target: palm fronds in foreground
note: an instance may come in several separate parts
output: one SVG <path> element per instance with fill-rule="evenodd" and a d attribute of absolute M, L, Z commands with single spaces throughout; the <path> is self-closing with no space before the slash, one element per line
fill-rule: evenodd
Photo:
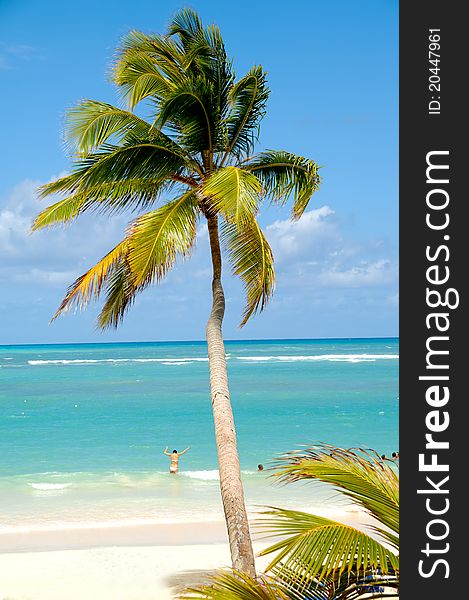
<path fill-rule="evenodd" d="M 292 452 L 280 458 L 275 465 L 273 476 L 285 483 L 308 480 L 330 484 L 370 516 L 375 524 L 371 526 L 371 535 L 352 526 L 308 513 L 271 507 L 258 523 L 258 528 L 269 536 L 275 536 L 277 541 L 261 552 L 261 556 L 274 555 L 266 570 L 267 575 L 260 579 L 241 577 L 235 572 L 228 572 L 214 578 L 211 583 L 191 592 L 194 598 L 216 599 L 224 597 L 250 600 L 265 598 L 304 600 L 353 600 L 360 597 L 367 598 L 397 596 L 399 587 L 399 501 L 397 464 L 381 458 L 374 451 L 359 449 L 347 450 L 324 444 L 296 452 Z"/>

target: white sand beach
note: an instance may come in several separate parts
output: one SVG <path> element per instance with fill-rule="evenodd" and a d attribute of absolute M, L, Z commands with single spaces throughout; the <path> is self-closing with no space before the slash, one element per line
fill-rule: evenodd
<path fill-rule="evenodd" d="M 226 543 L 185 546 L 155 546 L 111 547 L 71 550 L 4 554 L 0 560 L 0 599 L 9 600 L 83 600 L 87 598 L 105 600 L 160 600 L 172 598 L 178 587 L 199 581 L 202 574 L 229 564 L 229 552 Z"/>
<path fill-rule="evenodd" d="M 66 530 L 50 532 L 33 532 L 25 534 L 8 534 L 0 536 L 0 600 L 163 600 L 171 598 L 183 587 L 202 581 L 208 573 L 231 564 L 228 544 L 224 540 L 224 523 L 220 522 L 96 529 L 92 530 Z M 259 551 L 264 544 L 255 543 L 255 552 Z M 259 559 L 258 568 L 266 564 L 266 559 Z"/>
<path fill-rule="evenodd" d="M 180 589 L 203 581 L 209 573 L 230 565 L 229 547 L 226 541 L 225 524 L 221 521 L 183 523 L 95 528 L 82 528 L 6 533 L 0 535 L 0 600 L 163 600 L 174 598 Z M 362 527 L 369 521 L 364 514 L 357 511 L 338 511 L 335 516 L 339 520 Z M 257 554 L 269 542 L 255 537 L 254 548 Z M 269 558 L 261 557 L 256 560 L 259 572 L 267 565 Z"/>

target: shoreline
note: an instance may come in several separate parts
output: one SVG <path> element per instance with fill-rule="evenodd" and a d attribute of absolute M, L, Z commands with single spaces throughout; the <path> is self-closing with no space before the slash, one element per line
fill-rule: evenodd
<path fill-rule="evenodd" d="M 0 554 L 80 550 L 96 548 L 119 547 L 134 547 L 187 546 L 213 544 L 222 544 L 226 542 L 226 526 L 223 520 L 173 523 L 163 523 L 139 525 L 127 525 L 39 530 L 9 533 L 0 533 Z"/>
<path fill-rule="evenodd" d="M 103 600 L 169 600 L 176 597 L 184 588 L 206 582 L 208 576 L 230 564 L 229 543 L 220 544 L 215 543 L 187 546 L 131 546 L 0 554 L 0 597 L 6 600 L 83 600 L 87 598 Z M 257 568 L 260 573 L 268 563 L 268 558 L 256 559 Z M 254 543 L 254 550 L 257 555 L 263 546 Z"/>
<path fill-rule="evenodd" d="M 230 554 L 224 520 L 206 522 L 127 526 L 86 529 L 67 529 L 8 534 L 0 534 L 0 598 L 12 600 L 83 600 L 88 597 L 103 600 L 170 600 L 184 589 L 207 581 L 208 576 L 230 565 Z M 363 512 L 350 510 L 338 512 L 337 519 L 362 528 L 369 520 Z M 264 548 L 273 543 L 272 539 L 264 539 L 252 527 L 254 551 L 256 555 Z M 269 564 L 270 557 L 257 557 L 255 565 L 259 573 Z"/>
<path fill-rule="evenodd" d="M 227 543 L 226 525 L 224 519 L 215 517 L 209 520 L 158 522 L 139 524 L 119 524 L 97 523 L 96 526 L 67 527 L 0 532 L 0 557 L 5 554 L 79 550 L 98 548 L 123 547 L 189 546 Z M 370 518 L 362 511 L 356 509 L 335 507 L 311 511 L 322 516 L 361 528 L 366 527 L 370 522 Z M 256 535 L 255 523 L 259 516 L 251 513 L 249 519 L 253 540 L 256 541 L 262 534 Z"/>

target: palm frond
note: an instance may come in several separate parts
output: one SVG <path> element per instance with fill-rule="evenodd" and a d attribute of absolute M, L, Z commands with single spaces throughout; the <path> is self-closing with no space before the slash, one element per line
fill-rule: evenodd
<path fill-rule="evenodd" d="M 145 286 L 136 286 L 131 273 L 127 259 L 127 257 L 123 257 L 115 266 L 108 275 L 106 282 L 106 299 L 104 304 L 98 317 L 98 327 L 104 329 L 113 327 L 116 328 L 123 319 L 127 311 L 132 305 L 138 292 L 142 291 Z"/>
<path fill-rule="evenodd" d="M 38 188 L 38 195 L 40 200 L 53 194 L 73 193 L 77 191 L 85 174 L 87 169 L 83 167 L 78 168 L 75 166 L 74 170 L 68 174 L 53 181 L 46 183 Z"/>
<path fill-rule="evenodd" d="M 188 8 L 184 8 L 177 13 L 169 27 L 169 35 L 178 37 L 185 51 L 186 57 L 184 64 L 186 75 L 195 77 L 202 75 L 213 84 L 214 110 L 213 119 L 216 130 L 220 125 L 220 119 L 226 114 L 228 107 L 228 93 L 233 83 L 234 78 L 231 61 L 227 59 L 224 43 L 218 27 L 214 25 L 203 26 L 201 21 L 196 12 Z"/>
<path fill-rule="evenodd" d="M 214 91 L 213 84 L 203 76 L 197 76 L 181 83 L 165 96 L 161 102 L 155 122 L 155 126 L 160 129 L 165 126 L 175 134 L 179 144 L 189 151 L 195 153 L 212 153 L 217 144 L 214 118 Z"/>
<path fill-rule="evenodd" d="M 271 576 L 264 574 L 254 578 L 234 570 L 224 570 L 208 578 L 207 583 L 188 588 L 176 596 L 180 600 L 324 600 L 357 600 L 361 597 L 372 598 L 398 597 L 398 582 L 396 576 L 385 576 L 369 571 L 362 575 L 352 574 L 349 579 L 340 576 L 335 572 L 321 579 L 312 578 L 298 586 L 294 572 L 290 571 L 285 567 L 281 574 L 277 573 Z"/>
<path fill-rule="evenodd" d="M 228 259 L 231 264 L 233 273 L 243 280 L 246 296 L 246 304 L 243 314 L 243 319 L 240 326 L 244 326 L 252 315 L 263 310 L 273 294 L 275 287 L 275 274 L 272 251 L 257 221 L 254 218 L 240 226 L 225 221 L 222 227 L 222 242 L 228 253 Z"/>
<path fill-rule="evenodd" d="M 100 152 L 94 153 L 89 153 L 80 160 L 75 162 L 74 169 L 71 173 L 55 181 L 45 184 L 39 188 L 39 196 L 43 198 L 56 193 L 68 193 L 89 192 L 91 198 L 99 196 L 103 201 L 105 195 L 109 195 L 113 184 L 117 189 L 111 194 L 115 200 L 122 189 L 126 193 L 139 181 L 143 182 L 147 180 L 153 193 L 156 184 L 162 188 L 174 182 L 186 181 L 183 176 L 191 167 L 191 163 L 178 150 L 176 144 L 169 143 L 165 140 L 159 140 L 158 143 L 145 139 L 135 140 L 129 137 L 123 145 L 119 146 L 107 144 L 102 146 Z M 99 194 L 98 189 L 106 190 L 104 195 Z M 140 193 L 144 193 L 140 185 Z"/>
<path fill-rule="evenodd" d="M 265 113 L 265 108 L 269 95 L 265 73 L 259 65 L 251 69 L 246 75 L 231 87 L 228 98 L 230 105 L 230 112 L 226 120 L 227 134 L 227 147 L 226 152 L 220 164 L 222 166 L 230 154 L 239 157 L 243 154 L 248 156 L 258 138 L 258 128 L 261 120 Z"/>
<path fill-rule="evenodd" d="M 146 179 L 155 180 L 172 179 L 174 174 L 181 173 L 187 165 L 185 157 L 180 155 L 178 151 L 163 144 L 144 140 L 130 140 L 123 146 L 106 145 L 102 146 L 102 151 L 89 155 L 77 162 L 77 167 L 81 174 L 79 185 L 80 191 L 104 183 L 117 182 L 129 179 Z"/>
<path fill-rule="evenodd" d="M 73 220 L 79 215 L 86 203 L 87 199 L 85 195 L 81 194 L 77 194 L 55 203 L 44 210 L 35 217 L 32 225 L 31 230 L 34 231 L 55 225 L 67 223 Z"/>
<path fill-rule="evenodd" d="M 267 195 L 271 197 L 273 201 L 283 204 L 293 195 L 293 210 L 292 215 L 294 219 L 299 219 L 307 207 L 313 193 L 319 189 L 321 179 L 318 173 L 318 166 L 314 161 L 283 151 L 275 151 L 271 150 L 258 155 L 247 163 L 243 163 L 243 168 L 255 174 L 261 181 Z"/>
<path fill-rule="evenodd" d="M 203 183 L 202 190 L 209 210 L 216 213 L 220 212 L 226 219 L 238 225 L 242 225 L 251 221 L 256 214 L 258 209 L 258 200 L 261 189 L 261 185 L 259 181 L 254 175 L 236 167 L 228 166 L 216 171 Z"/>
<path fill-rule="evenodd" d="M 269 511 L 262 513 L 270 517 L 259 521 L 258 525 L 263 531 L 276 536 L 283 536 L 280 540 L 261 552 L 262 555 L 278 553 L 266 569 L 283 578 L 288 571 L 288 580 L 302 586 L 312 579 L 322 580 L 334 573 L 340 578 L 344 572 L 349 578 L 352 572 L 361 573 L 375 571 L 385 575 L 399 571 L 399 559 L 395 554 L 369 535 L 353 527 L 321 517 L 302 512 L 282 509 L 272 507 Z"/>
<path fill-rule="evenodd" d="M 168 27 L 168 36 L 178 36 L 182 45 L 186 51 L 190 50 L 194 40 L 203 28 L 202 22 L 196 11 L 185 6 L 176 13 Z"/>
<path fill-rule="evenodd" d="M 146 285 L 155 281 L 157 282 L 164 278 L 169 269 L 173 266 L 178 256 L 183 257 L 187 256 L 195 242 L 196 225 L 199 212 L 196 195 L 190 190 L 175 200 L 164 205 L 160 208 L 139 217 L 131 224 L 128 234 L 129 245 L 128 262 L 136 286 Z"/>
<path fill-rule="evenodd" d="M 65 131 L 65 137 L 67 141 L 78 153 L 85 154 L 93 152 L 113 136 L 117 140 L 125 138 L 126 133 L 131 131 L 139 138 L 153 139 L 158 137 L 158 132 L 151 129 L 151 125 L 133 113 L 106 103 L 89 100 L 85 100 L 67 111 Z"/>
<path fill-rule="evenodd" d="M 147 98 L 155 100 L 161 100 L 166 94 L 170 92 L 174 84 L 164 76 L 155 64 L 154 60 L 149 56 L 141 52 L 133 51 L 129 51 L 114 69 L 114 77 L 116 82 L 121 88 L 130 110 L 133 110 L 139 103 Z"/>
<path fill-rule="evenodd" d="M 384 575 L 377 571 L 369 570 L 358 573 L 353 571 L 346 576 L 342 573 L 335 571 L 328 575 L 320 578 L 312 577 L 300 582 L 295 572 L 283 565 L 281 571 L 274 569 L 273 579 L 282 583 L 295 600 L 357 600 L 361 597 L 371 598 L 398 597 L 399 575 Z"/>
<path fill-rule="evenodd" d="M 128 250 L 128 241 L 126 238 L 116 246 L 94 266 L 76 280 L 68 289 L 66 295 L 54 316 L 53 320 L 66 311 L 75 306 L 81 309 L 87 306 L 90 301 L 98 298 L 108 277 L 124 260 Z"/>
<path fill-rule="evenodd" d="M 72 221 L 85 211 L 92 211 L 111 214 L 125 210 L 135 211 L 147 207 L 155 202 L 163 190 L 168 190 L 175 182 L 161 181 L 148 179 L 132 179 L 101 184 L 87 189 L 83 192 L 77 192 L 66 198 L 53 204 L 41 212 L 35 219 L 32 226 L 32 231 L 45 228 L 68 223 Z"/>
<path fill-rule="evenodd" d="M 113 81 L 122 89 L 131 109 L 147 97 L 157 102 L 166 96 L 176 84 L 181 82 L 185 77 L 183 65 L 185 58 L 183 50 L 177 43 L 168 36 L 148 35 L 138 31 L 131 31 L 123 39 L 119 48 L 113 70 Z"/>
<path fill-rule="evenodd" d="M 189 588 L 182 595 L 177 596 L 181 600 L 199 599 L 212 600 L 301 600 L 301 596 L 294 595 L 283 585 L 281 581 L 277 581 L 265 575 L 260 576 L 255 579 L 243 573 L 236 571 L 221 571 L 217 575 L 210 577 L 209 582 L 205 585 L 195 588 Z"/>
<path fill-rule="evenodd" d="M 331 484 L 342 493 L 351 499 L 392 532 L 388 535 L 384 529 L 379 531 L 394 545 L 399 531 L 399 481 L 397 471 L 374 452 L 361 449 L 352 449 L 346 450 L 325 444 L 321 444 L 302 451 L 289 453 L 280 458 L 276 464 L 276 471 L 274 475 L 282 481 L 287 482 L 301 481 L 309 479 Z"/>

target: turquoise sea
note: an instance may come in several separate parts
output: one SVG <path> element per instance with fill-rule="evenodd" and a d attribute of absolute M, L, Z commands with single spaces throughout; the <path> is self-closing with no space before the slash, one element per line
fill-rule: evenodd
<path fill-rule="evenodd" d="M 0 346 L 0 532 L 71 526 L 206 519 L 221 515 L 218 488 L 217 460 L 209 395 L 207 354 L 205 342 L 134 343 Z M 329 499 L 328 492 L 297 486 L 272 485 L 267 471 L 257 472 L 259 462 L 266 467 L 277 455 L 319 440 L 344 447 L 363 446 L 389 455 L 398 448 L 398 339 L 384 339 L 352 339 L 236 341 L 226 342 L 230 383 L 247 504 L 251 510 L 262 504 L 293 505 L 311 508 Z M 165 447 L 181 450 L 189 445 L 191 450 L 181 458 L 181 472 L 177 477 L 168 474 L 169 460 L 162 454 Z"/>

